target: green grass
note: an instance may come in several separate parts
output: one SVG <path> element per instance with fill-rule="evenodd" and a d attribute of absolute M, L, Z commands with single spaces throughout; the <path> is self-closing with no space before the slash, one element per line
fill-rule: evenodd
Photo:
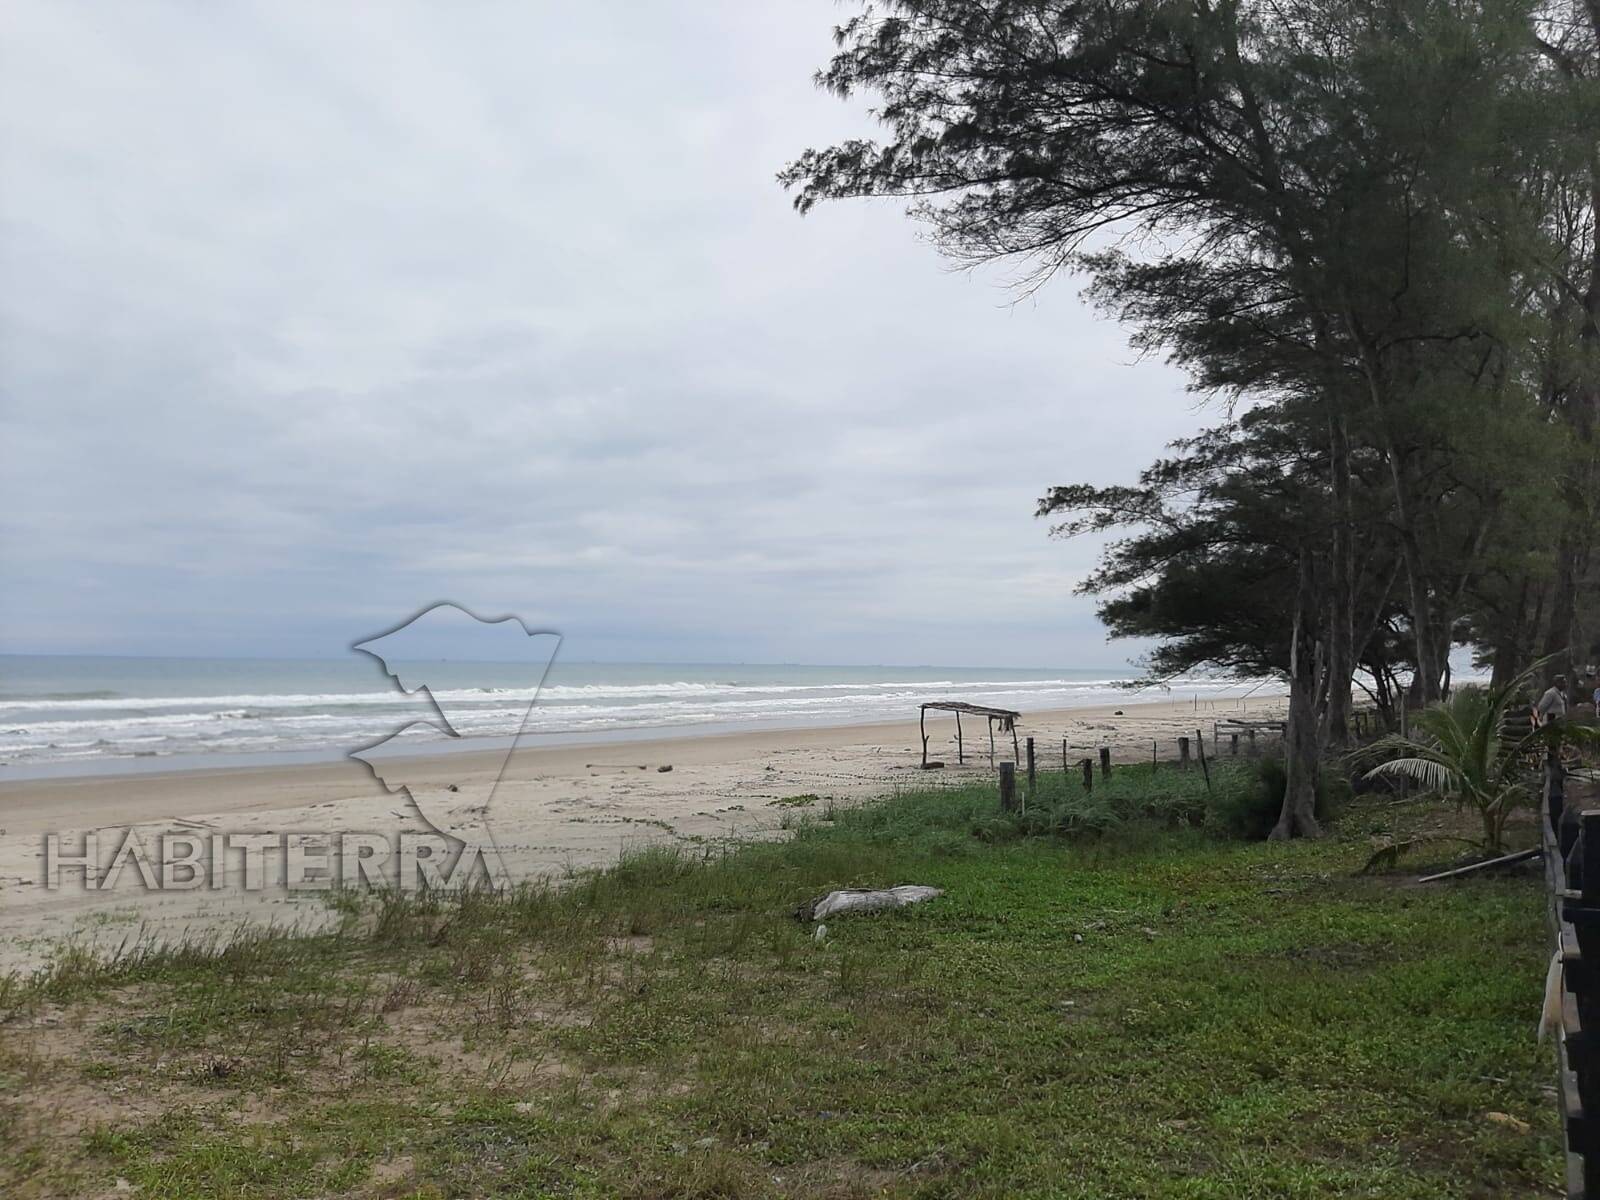
<path fill-rule="evenodd" d="M 1190 824 L 1210 812 L 1200 775 L 1126 770 L 1086 802 L 1070 780 L 1047 779 L 1023 816 L 999 819 L 990 786 L 904 794 L 863 808 L 793 811 L 794 836 L 780 843 L 646 850 L 609 871 L 506 896 L 341 898 L 346 928 L 320 937 L 256 934 L 219 947 L 139 952 L 118 965 L 69 956 L 55 971 L 0 991 L 0 1192 L 8 1196 L 101 1195 L 122 1178 L 142 1197 L 471 1196 L 1495 1197 L 1556 1195 L 1560 1148 L 1548 1057 L 1533 1041 L 1545 952 L 1538 878 L 1479 879 L 1431 889 L 1355 873 L 1371 849 L 1363 837 L 1290 845 L 1225 842 Z M 831 920 L 820 944 L 791 911 L 831 887 L 934 883 L 946 896 L 896 914 Z M 65 1082 L 83 1094 L 121 1097 L 90 1124 L 42 1117 Z M 1243 770 L 1217 787 L 1251 787 Z"/>

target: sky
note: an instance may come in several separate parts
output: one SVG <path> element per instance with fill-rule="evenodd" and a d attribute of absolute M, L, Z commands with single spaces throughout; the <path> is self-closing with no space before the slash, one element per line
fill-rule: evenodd
<path fill-rule="evenodd" d="M 1070 278 L 1022 300 L 1004 270 L 952 271 L 895 201 L 834 203 L 800 218 L 773 175 L 803 149 L 872 131 L 864 103 L 844 104 L 812 84 L 850 7 L 814 0 L 676 4 L 138 3 L 7 0 L 0 26 L 0 652 L 331 657 L 440 599 L 562 632 L 564 659 L 1120 667 L 1139 647 L 1107 642 L 1090 598 L 1073 595 L 1100 543 L 1052 540 L 1032 510 L 1051 484 L 1127 482 L 1169 442 L 1211 419 L 1166 364 L 1138 360 L 1122 329 L 1087 307 Z"/>

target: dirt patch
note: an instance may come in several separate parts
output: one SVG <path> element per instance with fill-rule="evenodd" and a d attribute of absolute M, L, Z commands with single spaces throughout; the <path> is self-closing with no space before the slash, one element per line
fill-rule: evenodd
<path fill-rule="evenodd" d="M 623 937 L 607 938 L 606 947 L 610 954 L 630 954 L 645 955 L 654 951 L 656 942 L 652 935 L 635 935 Z"/>
<path fill-rule="evenodd" d="M 266 1105 L 238 1093 L 204 1085 L 207 1075 L 173 1059 L 163 1059 L 153 1065 L 135 1061 L 125 1050 L 109 1056 L 101 1030 L 126 1017 L 135 993 L 125 991 L 116 999 L 65 1009 L 49 1004 L 0 1028 L 0 1067 L 8 1090 L 4 1102 L 19 1140 L 61 1146 L 99 1128 L 142 1124 L 176 1108 L 198 1110 L 238 1119 L 257 1120 L 267 1116 Z"/>
<path fill-rule="evenodd" d="M 912 1182 L 930 1182 L 946 1171 L 946 1162 L 936 1154 L 902 1169 L 874 1168 L 846 1159 L 818 1160 L 772 1170 L 773 1181 L 788 1194 L 831 1200 L 859 1200 L 882 1195 L 894 1185 Z"/>
<path fill-rule="evenodd" d="M 412 1155 L 401 1155 L 377 1162 L 372 1165 L 367 1184 L 369 1194 L 381 1197 L 401 1195 L 410 1190 L 406 1183 L 415 1175 L 416 1165 Z"/>

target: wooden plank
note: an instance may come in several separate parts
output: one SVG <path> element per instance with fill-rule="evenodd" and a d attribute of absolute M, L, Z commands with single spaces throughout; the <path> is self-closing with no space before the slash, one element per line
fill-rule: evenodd
<path fill-rule="evenodd" d="M 1576 996 L 1571 990 L 1564 990 L 1561 999 L 1561 1033 L 1568 1066 L 1580 1079 L 1591 1077 L 1597 1065 L 1595 1038 L 1584 1033 Z"/>
<path fill-rule="evenodd" d="M 1600 907 L 1585 904 L 1582 897 L 1570 891 L 1558 895 L 1560 918 L 1580 929 L 1586 930 L 1600 928 Z"/>
<path fill-rule="evenodd" d="M 1592 1152 L 1592 1124 L 1583 1107 L 1576 1074 L 1566 1066 L 1564 1049 L 1560 1056 L 1562 1064 L 1558 1086 L 1558 1095 L 1563 1127 L 1569 1152 L 1584 1155 Z"/>

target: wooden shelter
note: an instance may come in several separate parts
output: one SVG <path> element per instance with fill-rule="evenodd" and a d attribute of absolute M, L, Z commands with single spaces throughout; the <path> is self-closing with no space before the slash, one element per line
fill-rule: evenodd
<path fill-rule="evenodd" d="M 962 714 L 985 717 L 988 726 L 991 766 L 995 760 L 995 732 L 997 724 L 1001 732 L 1010 732 L 1013 740 L 1014 757 L 1019 755 L 1016 722 L 1020 717 L 1020 712 L 993 707 L 961 702 L 924 702 L 920 707 L 919 727 L 922 741 L 922 765 L 925 769 L 928 763 L 927 746 L 926 715 L 929 710 L 953 712 L 956 716 L 958 753 L 958 763 L 964 762 L 964 746 L 961 720 Z"/>

